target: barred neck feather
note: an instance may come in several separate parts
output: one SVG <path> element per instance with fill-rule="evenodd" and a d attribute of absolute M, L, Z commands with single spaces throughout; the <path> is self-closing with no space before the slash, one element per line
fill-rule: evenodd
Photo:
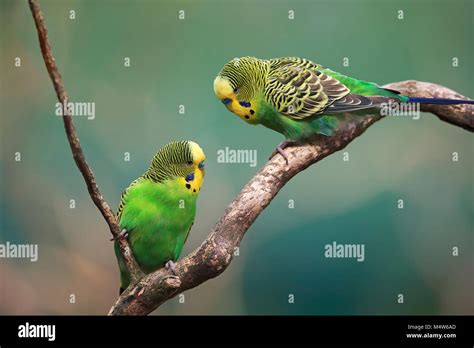
<path fill-rule="evenodd" d="M 156 182 L 161 182 L 178 177 L 184 177 L 193 172 L 193 154 L 189 141 L 179 141 L 177 142 L 172 142 L 166 145 L 156 153 L 152 160 L 149 168 L 142 177 Z"/>
<path fill-rule="evenodd" d="M 241 58 L 236 58 L 225 65 L 219 75 L 222 77 L 227 78 L 237 95 L 239 100 L 244 101 L 251 101 L 259 91 L 263 91 L 264 87 L 265 87 L 266 77 L 269 70 L 269 62 L 265 60 L 261 60 L 253 57 L 243 57 Z"/>

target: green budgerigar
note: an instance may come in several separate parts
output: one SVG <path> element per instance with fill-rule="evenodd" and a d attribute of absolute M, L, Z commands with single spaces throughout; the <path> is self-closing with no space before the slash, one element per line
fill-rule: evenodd
<path fill-rule="evenodd" d="M 375 83 L 360 80 L 346 76 L 304 58 L 292 57 L 265 60 L 252 57 L 234 58 L 224 66 L 214 81 L 214 91 L 219 100 L 232 112 L 249 124 L 261 124 L 284 135 L 286 139 L 275 149 L 288 161 L 283 150 L 286 146 L 303 142 L 316 134 L 331 136 L 338 125 L 337 115 L 349 112 L 356 112 L 360 115 L 365 110 L 378 107 L 391 101 L 395 103 L 406 102 L 436 104 L 474 104 L 473 100 L 459 100 L 428 98 L 412 98 L 400 95 L 398 91 L 383 88 Z"/>
<path fill-rule="evenodd" d="M 175 262 L 180 255 L 194 221 L 196 210 L 196 201 L 202 185 L 205 172 L 204 165 L 205 155 L 199 145 L 191 141 L 179 141 L 169 143 L 159 150 L 153 158 L 147 171 L 141 176 L 132 182 L 122 195 L 117 215 L 122 232 L 121 237 L 128 238 L 135 258 L 143 271 L 149 273 L 154 271 L 164 266 L 173 268 Z M 115 242 L 115 252 L 120 270 L 121 286 L 120 293 L 127 288 L 130 282 L 130 276 L 118 247 L 119 243 Z"/>

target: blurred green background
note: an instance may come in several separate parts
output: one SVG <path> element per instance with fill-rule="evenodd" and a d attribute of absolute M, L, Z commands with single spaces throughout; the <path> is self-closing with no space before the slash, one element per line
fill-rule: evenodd
<path fill-rule="evenodd" d="M 251 55 L 263 58 L 303 56 L 351 76 L 382 83 L 411 79 L 440 83 L 474 99 L 473 73 L 474 49 L 472 44 L 474 3 L 470 0 L 444 1 L 333 1 L 210 1 L 92 1 L 41 0 L 53 50 L 71 100 L 96 102 L 96 119 L 74 118 L 87 159 L 108 202 L 115 208 L 123 189 L 146 169 L 155 151 L 170 140 L 191 139 L 201 144 L 207 155 L 207 175 L 198 204 L 197 218 L 183 255 L 199 246 L 228 204 L 262 164 L 282 136 L 262 127 L 250 127 L 227 111 L 213 95 L 212 81 L 224 63 L 235 57 Z M 392 117 L 376 124 L 347 148 L 351 161 L 344 162 L 340 151 L 300 174 L 288 184 L 252 226 L 241 244 L 240 254 L 221 276 L 185 293 L 184 305 L 175 297 L 155 312 L 162 314 L 473 314 L 473 170 L 473 134 L 424 113 L 419 120 Z M 0 259 L 0 314 L 105 314 L 118 295 L 118 272 L 107 226 L 92 203 L 70 153 L 60 118 L 54 115 L 56 98 L 42 60 L 32 18 L 26 1 L 2 0 L 0 4 L 1 78 L 1 243 L 39 243 L 39 261 Z M 365 261 L 324 258 L 325 243 L 365 243 Z M 217 163 L 217 151 L 226 148 L 258 150 L 258 167 Z M 397 199 L 404 199 L 405 209 L 397 209 Z M 14 152 L 21 152 L 21 162 L 14 162 Z M 452 152 L 459 152 L 459 162 L 452 162 Z M 14 67 L 14 58 L 21 57 L 21 67 Z M 131 58 L 131 67 L 124 67 L 124 57 Z M 452 247 L 459 247 L 459 257 L 452 256 Z M 396 303 L 400 292 L 405 298 L 405 304 Z M 185 20 L 178 20 L 179 10 L 185 10 Z M 131 153 L 131 162 L 124 161 L 124 152 Z M 288 200 L 295 200 L 295 209 L 288 209 Z M 452 67 L 453 56 L 459 59 L 459 66 Z M 288 303 L 289 294 L 295 295 L 295 304 Z M 75 10 L 76 19 L 69 19 L 69 10 Z M 404 20 L 397 19 L 399 9 L 404 11 Z M 288 20 L 289 11 L 294 10 L 295 20 Z M 76 200 L 76 209 L 70 209 L 70 199 Z M 185 114 L 178 113 L 179 105 L 185 105 Z M 343 66 L 343 57 L 349 58 L 349 67 Z M 75 294 L 76 302 L 70 304 L 70 294 Z"/>

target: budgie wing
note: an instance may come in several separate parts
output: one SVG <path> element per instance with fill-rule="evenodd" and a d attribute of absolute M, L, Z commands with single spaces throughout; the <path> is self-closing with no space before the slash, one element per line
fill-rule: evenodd
<path fill-rule="evenodd" d="M 122 220 L 121 219 L 122 213 L 124 209 L 126 200 L 126 197 L 128 193 L 134 186 L 140 182 L 141 178 L 138 178 L 132 182 L 122 194 L 121 197 L 119 204 L 119 205 L 116 216 L 118 221 Z"/>
<path fill-rule="evenodd" d="M 372 107 L 380 102 L 379 98 L 368 97 L 352 93 L 348 86 L 336 78 L 319 70 L 320 66 L 317 64 L 307 60 L 298 58 L 286 58 L 271 61 L 271 67 L 265 90 L 265 96 L 267 101 L 282 114 L 294 119 L 302 119 L 317 115 L 353 111 Z"/>
<path fill-rule="evenodd" d="M 386 100 L 385 98 L 381 97 L 367 97 L 360 95 L 350 93 L 346 96 L 342 98 L 327 106 L 328 107 L 324 110 L 324 114 L 331 114 L 338 113 L 355 111 L 370 108 L 375 106 Z"/>

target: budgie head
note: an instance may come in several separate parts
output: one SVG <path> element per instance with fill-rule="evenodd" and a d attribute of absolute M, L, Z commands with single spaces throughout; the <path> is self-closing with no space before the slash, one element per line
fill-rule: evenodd
<path fill-rule="evenodd" d="M 168 180 L 177 180 L 187 189 L 193 194 L 197 194 L 200 190 L 205 174 L 204 162 L 205 160 L 205 155 L 202 149 L 197 143 L 190 141 L 178 141 L 169 143 L 159 150 L 153 158 L 149 168 L 144 176 L 156 182 L 164 182 Z"/>
<path fill-rule="evenodd" d="M 224 66 L 214 81 L 214 91 L 218 99 L 225 105 L 227 109 L 235 114 L 248 123 L 253 124 L 258 123 L 257 116 L 257 104 L 258 98 L 262 96 L 269 67 L 268 62 L 252 57 L 244 57 L 240 58 L 235 58 L 226 64 Z"/>

